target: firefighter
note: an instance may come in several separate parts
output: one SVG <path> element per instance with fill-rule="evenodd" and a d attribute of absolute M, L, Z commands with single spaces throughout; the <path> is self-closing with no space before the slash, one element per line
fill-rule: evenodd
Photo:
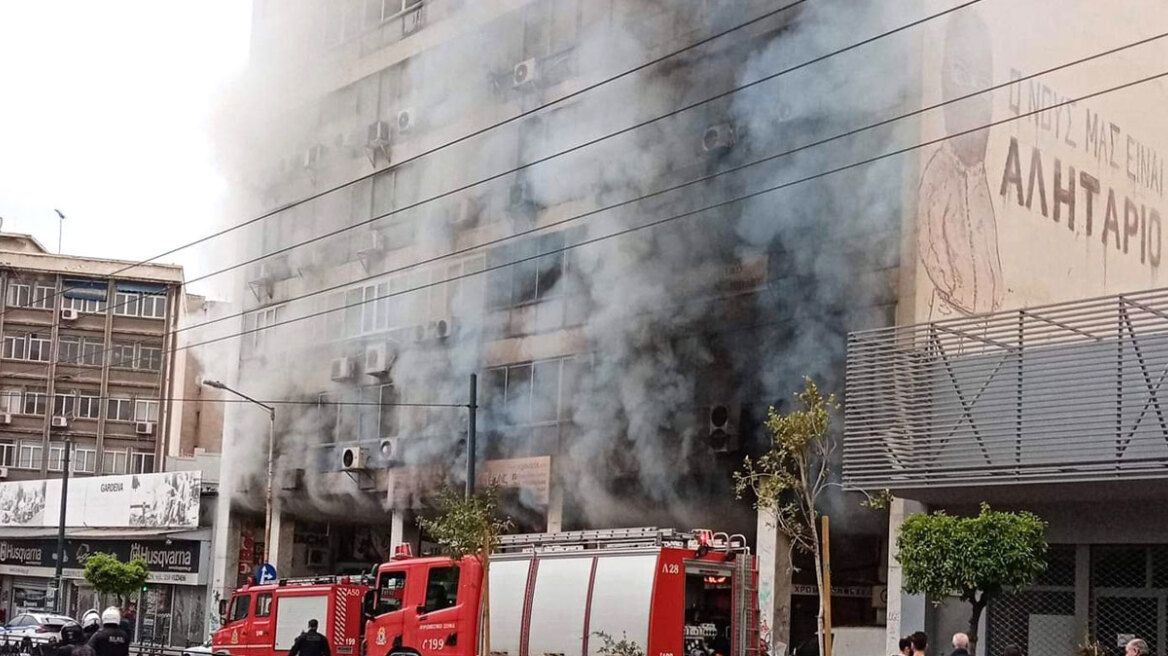
<path fill-rule="evenodd" d="M 51 656 L 71 656 L 76 646 L 83 644 L 85 641 L 84 631 L 80 625 L 73 623 L 63 626 L 60 633 L 60 642 Z"/>
<path fill-rule="evenodd" d="M 88 646 L 92 648 L 97 656 L 129 656 L 129 637 L 121 627 L 121 611 L 116 607 L 108 607 L 101 615 L 102 628 L 95 633 L 88 641 Z"/>
<path fill-rule="evenodd" d="M 317 631 L 318 623 L 316 619 L 309 619 L 307 630 L 298 636 L 290 650 L 287 656 L 330 656 L 330 650 L 327 639 Z"/>

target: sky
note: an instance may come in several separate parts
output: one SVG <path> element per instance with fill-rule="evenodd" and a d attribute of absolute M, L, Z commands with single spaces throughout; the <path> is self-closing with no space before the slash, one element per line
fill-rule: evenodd
<path fill-rule="evenodd" d="M 145 260 L 210 232 L 232 220 L 219 209 L 228 189 L 216 169 L 210 138 L 210 121 L 221 93 L 246 65 L 251 9 L 250 0 L 105 0 L 0 0 L 0 214 L 5 232 L 31 233 L 51 252 L 58 248 L 57 208 L 64 212 L 63 253 L 128 260 Z M 189 249 L 161 259 L 197 269 L 198 249 Z"/>

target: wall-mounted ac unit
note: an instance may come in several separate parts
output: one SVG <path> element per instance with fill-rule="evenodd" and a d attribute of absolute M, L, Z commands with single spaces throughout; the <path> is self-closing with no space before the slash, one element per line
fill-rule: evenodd
<path fill-rule="evenodd" d="M 12 423 L 12 414 L 8 413 L 2 413 L 0 416 L 0 425 L 8 425 Z"/>
<path fill-rule="evenodd" d="M 478 199 L 473 197 L 460 197 L 453 205 L 450 211 L 450 223 L 453 225 L 462 226 L 471 224 L 478 220 L 480 208 Z"/>
<path fill-rule="evenodd" d="M 417 116 L 413 108 L 404 108 L 397 112 L 396 126 L 399 132 L 406 133 L 415 127 L 417 122 Z"/>
<path fill-rule="evenodd" d="M 716 155 L 724 154 L 733 148 L 736 142 L 736 134 L 732 125 L 728 124 L 719 124 L 711 126 L 704 132 L 702 140 L 702 146 L 704 151 L 711 154 Z"/>
<path fill-rule="evenodd" d="M 357 447 L 346 447 L 341 451 L 340 458 L 340 464 L 342 471 L 354 471 L 366 469 L 366 455 L 364 449 Z"/>
<path fill-rule="evenodd" d="M 4 466 L 0 468 L 0 479 L 7 479 L 9 475 L 9 471 L 8 467 Z"/>
<path fill-rule="evenodd" d="M 54 428 L 67 428 L 69 424 L 68 418 L 64 416 L 53 416 L 51 420 L 51 426 Z"/>
<path fill-rule="evenodd" d="M 306 551 L 306 565 L 314 567 L 323 567 L 328 565 L 329 554 L 328 550 L 325 549 L 309 547 Z"/>
<path fill-rule="evenodd" d="M 387 344 L 375 344 L 366 348 L 364 362 L 364 373 L 372 376 L 383 377 L 388 375 L 396 359 L 396 349 Z"/>
<path fill-rule="evenodd" d="M 514 67 L 513 72 L 513 86 L 518 87 L 533 83 L 538 79 L 538 69 L 536 59 L 530 58 L 517 63 Z"/>
<path fill-rule="evenodd" d="M 365 147 L 366 152 L 369 158 L 371 165 L 376 166 L 376 156 L 381 155 L 389 163 L 390 153 L 389 149 L 391 141 L 389 124 L 384 121 L 375 121 L 368 126 Z"/>
<path fill-rule="evenodd" d="M 739 447 L 738 430 L 738 424 L 741 414 L 741 408 L 735 404 L 716 404 L 709 409 L 708 420 L 707 442 L 712 450 L 716 453 L 729 453 L 737 451 Z"/>
<path fill-rule="evenodd" d="M 61 319 L 64 321 L 74 321 L 78 319 L 80 315 L 79 311 L 73 308 L 63 308 L 61 311 Z"/>
<path fill-rule="evenodd" d="M 399 456 L 398 449 L 398 442 L 396 438 L 385 438 L 380 441 L 380 453 L 384 462 L 395 462 Z"/>
<path fill-rule="evenodd" d="M 353 360 L 347 357 L 342 357 L 332 360 L 330 368 L 330 378 L 334 381 L 347 381 L 353 376 Z"/>
<path fill-rule="evenodd" d="M 135 423 L 135 433 L 141 435 L 154 435 L 156 424 L 150 421 L 139 421 Z"/>
<path fill-rule="evenodd" d="M 444 340 L 453 335 L 455 328 L 455 323 L 452 317 L 447 316 L 430 321 L 427 328 L 427 334 L 430 339 L 440 340 Z"/>

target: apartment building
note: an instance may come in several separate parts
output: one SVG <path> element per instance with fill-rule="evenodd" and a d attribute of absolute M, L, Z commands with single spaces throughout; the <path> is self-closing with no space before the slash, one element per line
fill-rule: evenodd
<path fill-rule="evenodd" d="M 74 440 L 71 470 L 80 476 L 158 472 L 166 449 L 164 437 L 172 388 L 169 373 L 174 365 L 166 355 L 176 321 L 182 278 L 181 267 L 155 264 L 136 266 L 123 274 L 114 273 L 134 263 L 51 254 L 28 235 L 0 235 L 4 308 L 0 318 L 3 347 L 0 357 L 0 465 L 8 480 L 26 480 L 50 477 L 62 470 L 65 435 Z"/>

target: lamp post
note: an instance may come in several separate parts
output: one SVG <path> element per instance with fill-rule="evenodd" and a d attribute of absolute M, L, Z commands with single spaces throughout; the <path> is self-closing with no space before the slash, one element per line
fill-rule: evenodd
<path fill-rule="evenodd" d="M 57 539 L 57 554 L 54 581 L 55 588 L 54 593 L 54 603 L 55 611 L 59 614 L 65 614 L 63 595 L 63 568 L 65 557 L 65 548 L 66 544 L 65 535 L 70 459 L 72 443 L 71 435 L 66 434 L 63 457 L 60 516 Z"/>
<path fill-rule="evenodd" d="M 271 562 L 272 554 L 277 552 L 272 541 L 271 531 L 273 514 L 273 466 L 275 408 L 248 396 L 216 380 L 203 380 L 203 385 L 228 392 L 262 408 L 268 412 L 269 424 L 266 493 L 265 514 L 264 553 L 265 562 Z M 274 567 L 277 563 L 271 563 Z"/>

